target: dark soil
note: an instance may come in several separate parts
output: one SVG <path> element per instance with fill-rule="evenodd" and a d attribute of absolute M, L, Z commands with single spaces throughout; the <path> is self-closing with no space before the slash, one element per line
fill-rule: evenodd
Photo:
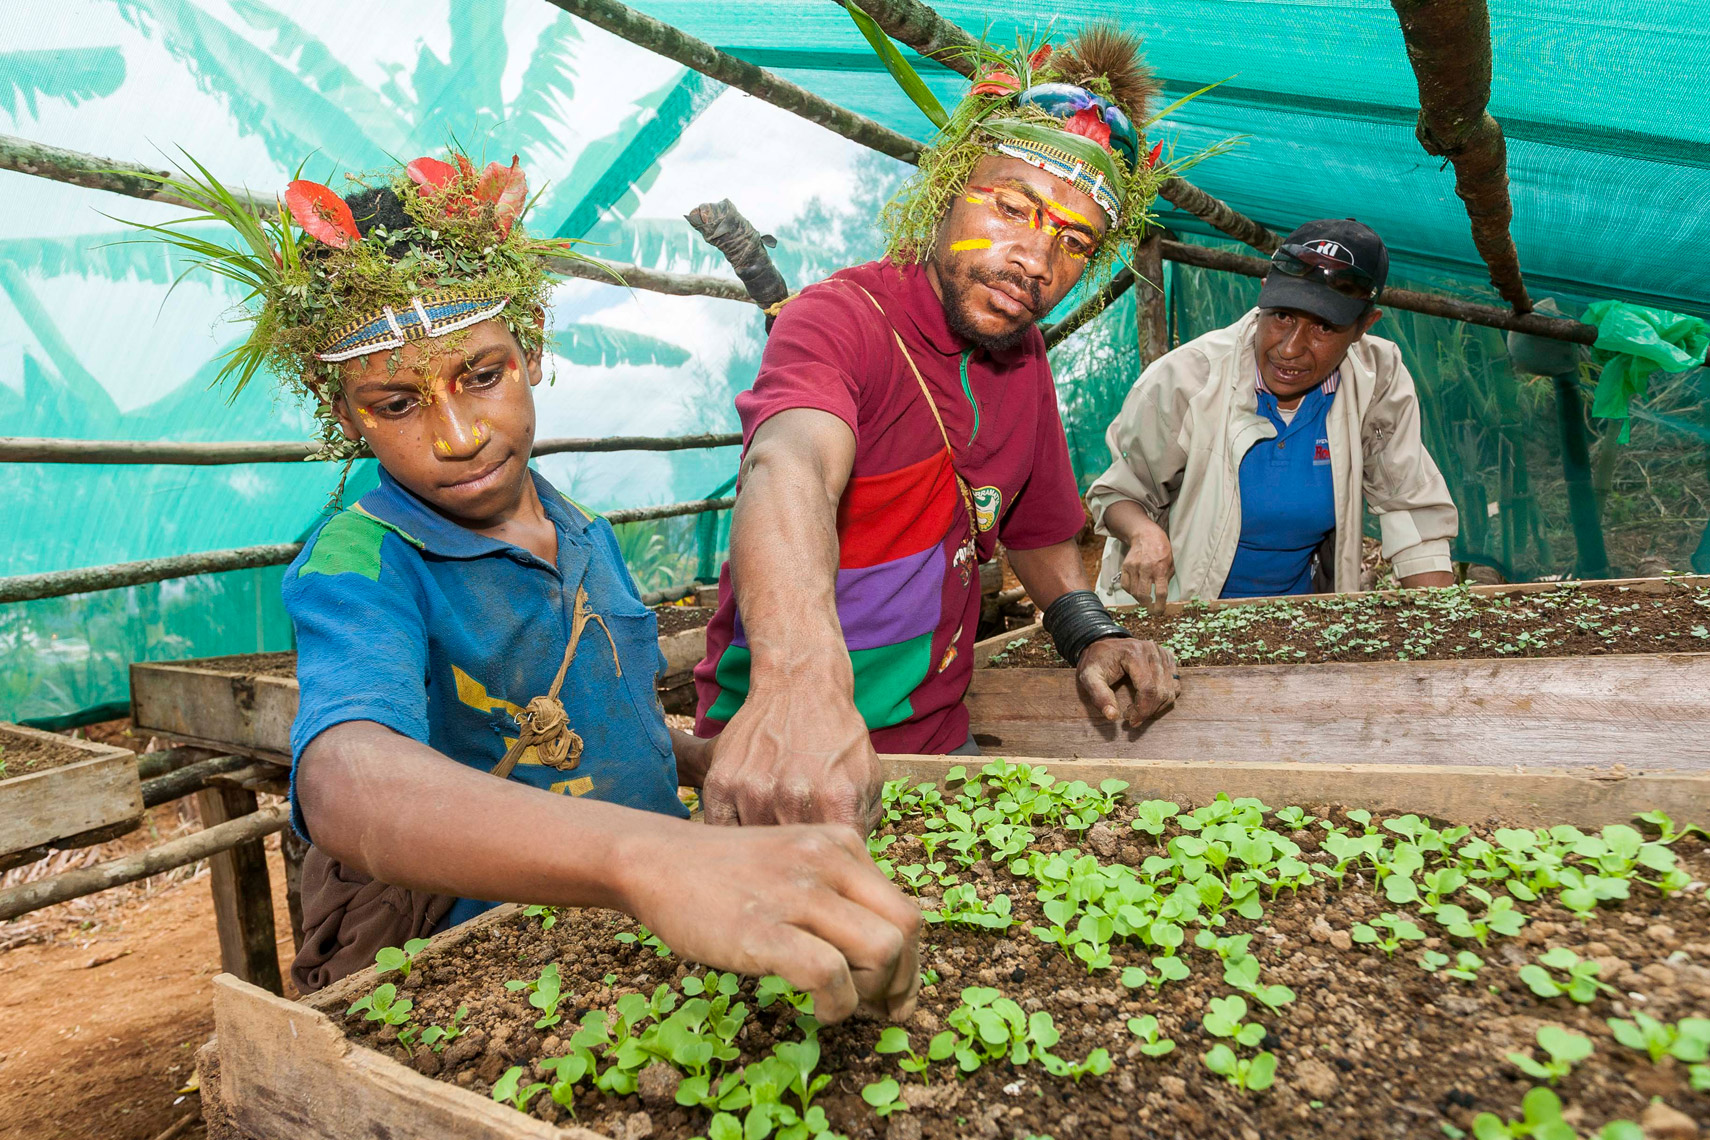
<path fill-rule="evenodd" d="M 1367 595 L 1334 595 L 1216 607 L 1186 607 L 1178 614 L 1155 618 L 1140 610 L 1117 613 L 1117 619 L 1137 636 L 1169 646 L 1182 665 L 1201 666 L 1475 658 L 1554 657 L 1710 651 L 1710 586 L 1660 582 L 1648 587 L 1565 584 L 1546 591 L 1506 595 L 1474 594 L 1463 588 Z M 1049 636 L 1039 633 L 989 659 L 989 668 L 1064 668 Z"/>
<path fill-rule="evenodd" d="M 96 758 L 96 753 L 68 742 L 62 743 L 57 740 L 43 740 L 34 736 L 10 732 L 0 727 L 0 779 L 9 779 Z"/>
<path fill-rule="evenodd" d="M 196 668 L 258 676 L 278 677 L 295 679 L 296 673 L 296 654 L 292 652 L 276 652 L 235 655 L 192 660 L 181 663 Z"/>
<path fill-rule="evenodd" d="M 687 630 L 707 627 L 715 612 L 715 608 L 684 605 L 669 604 L 655 607 L 654 612 L 658 620 L 659 636 L 665 636 Z"/>
<path fill-rule="evenodd" d="M 821 1030 L 822 1070 L 835 1076 L 819 1098 L 833 1129 L 855 1140 L 1015 1140 L 1029 1136 L 1139 1138 L 1378 1137 L 1440 1136 L 1443 1123 L 1465 1130 L 1482 1110 L 1518 1118 L 1520 1100 L 1532 1084 L 1503 1055 L 1533 1049 L 1535 1030 L 1550 1021 L 1590 1036 L 1596 1051 L 1557 1086 L 1568 1113 L 1588 1134 L 1613 1118 L 1637 1119 L 1653 1096 L 1699 1120 L 1710 1119 L 1710 1095 L 1690 1091 L 1682 1064 L 1657 1064 L 1615 1043 L 1603 1019 L 1639 1009 L 1667 1021 L 1710 1012 L 1710 914 L 1701 880 L 1710 877 L 1710 852 L 1694 838 L 1673 847 L 1696 884 L 1669 899 L 1635 884 L 1629 901 L 1602 904 L 1588 923 L 1546 902 L 1521 904 L 1532 920 L 1515 939 L 1493 938 L 1490 947 L 1448 938 L 1406 944 L 1393 958 L 1349 940 L 1350 925 L 1395 910 L 1361 878 L 1338 890 L 1315 887 L 1265 903 L 1265 917 L 1253 923 L 1231 915 L 1221 933 L 1250 933 L 1267 983 L 1286 983 L 1298 996 L 1277 1015 L 1256 1006 L 1248 1015 L 1270 1032 L 1263 1044 L 1280 1062 L 1276 1084 L 1263 1093 L 1243 1093 L 1206 1069 L 1200 1058 L 1215 1041 L 1199 1026 L 1210 998 L 1230 993 L 1211 951 L 1182 946 L 1192 976 L 1158 991 L 1126 989 L 1118 982 L 1124 965 L 1144 965 L 1153 950 L 1116 943 L 1113 968 L 1092 974 L 1028 932 L 1042 920 L 1030 883 L 981 862 L 973 871 L 982 897 L 1007 892 L 1019 921 L 1004 934 L 925 927 L 921 966 L 936 973 L 907 1029 L 920 1052 L 969 985 L 995 987 L 1027 1009 L 1049 1011 L 1063 1035 L 1056 1053 L 1077 1061 L 1097 1046 L 1109 1049 L 1115 1067 L 1078 1084 L 1049 1076 L 1037 1065 L 989 1064 L 963 1079 L 949 1062 L 934 1065 L 925 1085 L 873 1050 L 883 1025 L 857 1021 Z M 555 960 L 565 981 L 564 1039 L 587 1009 L 612 1010 L 617 996 L 680 980 L 688 964 L 612 938 L 635 924 L 609 911 L 562 911 L 550 933 L 521 915 L 494 924 L 439 957 L 428 951 L 402 989 L 416 1001 L 415 1024 L 444 1023 L 459 1004 L 468 1004 L 471 1033 L 440 1056 L 419 1049 L 414 1057 L 359 1017 L 346 1022 L 354 1039 L 484 1096 L 508 1067 L 566 1053 L 562 1039 L 532 1029 L 537 1012 L 503 987 L 508 979 L 532 979 Z M 708 1115 L 669 1098 L 605 1097 L 584 1086 L 578 1091 L 575 1120 L 543 1093 L 532 1100 L 530 1114 L 620 1138 L 641 1135 L 639 1112 L 657 1140 L 704 1134 Z M 1621 991 L 1579 1007 L 1564 997 L 1540 1000 L 1517 977 L 1517 968 L 1557 945 L 1599 962 L 1603 978 Z M 1126 805 L 1085 839 L 1103 860 L 1137 865 L 1176 833 L 1173 825 L 1157 840 L 1128 826 L 1133 810 Z M 756 1010 L 751 983 L 744 983 L 751 1018 L 738 1040 L 745 1062 L 766 1053 L 775 1041 L 800 1039 L 787 1006 Z M 1474 950 L 1487 962 L 1473 983 L 1425 972 L 1416 964 L 1422 949 Z M 880 1120 L 859 1097 L 863 1086 L 888 1076 L 899 1078 L 913 1110 Z M 1150 1012 L 1177 1049 L 1161 1059 L 1143 1056 L 1125 1021 Z M 905 834 L 884 855 L 899 864 L 922 861 L 922 847 Z M 1064 832 L 1040 830 L 1038 850 L 1070 847 Z M 1291 833 L 1311 860 L 1319 831 Z M 1347 817 L 1326 807 L 1307 809 L 1345 824 Z"/>

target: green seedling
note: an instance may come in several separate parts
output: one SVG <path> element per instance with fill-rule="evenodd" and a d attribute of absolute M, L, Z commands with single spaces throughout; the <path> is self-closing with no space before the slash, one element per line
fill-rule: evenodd
<path fill-rule="evenodd" d="M 1423 930 L 1405 918 L 1386 912 L 1368 924 L 1359 922 L 1353 925 L 1351 935 L 1353 942 L 1364 944 L 1374 944 L 1391 958 L 1404 941 L 1423 940 L 1426 936 Z"/>
<path fill-rule="evenodd" d="M 1011 902 L 1007 894 L 998 894 L 988 903 L 980 899 L 975 884 L 970 883 L 946 888 L 940 908 L 924 910 L 921 917 L 929 924 L 941 924 L 1006 931 L 1011 924 Z"/>
<path fill-rule="evenodd" d="M 1157 1018 L 1153 1015 L 1148 1014 L 1138 1018 L 1130 1018 L 1127 1022 L 1127 1026 L 1131 1033 L 1141 1039 L 1140 1050 L 1144 1055 L 1151 1057 L 1163 1056 L 1173 1051 L 1176 1045 L 1173 1040 L 1160 1037 Z"/>
<path fill-rule="evenodd" d="M 1494 934 L 1510 937 L 1517 935 L 1528 919 L 1514 907 L 1514 900 L 1506 896 L 1494 897 L 1478 886 L 1467 886 L 1466 891 L 1485 904 L 1485 912 L 1474 919 L 1463 907 L 1452 904 L 1443 904 L 1435 907 L 1431 917 L 1451 935 L 1462 938 L 1474 938 L 1483 946 L 1488 944 L 1489 935 Z"/>
<path fill-rule="evenodd" d="M 1581 1034 L 1553 1025 L 1543 1025 L 1536 1032 L 1537 1045 L 1548 1055 L 1548 1060 L 1541 1064 L 1528 1054 L 1513 1052 L 1506 1055 L 1508 1060 L 1534 1079 L 1545 1080 L 1552 1085 L 1569 1074 L 1574 1064 L 1590 1056 L 1593 1050 L 1592 1042 Z"/>
<path fill-rule="evenodd" d="M 557 922 L 556 907 L 536 904 L 525 907 L 523 911 L 524 917 L 541 919 L 541 928 L 542 932 L 550 931 Z"/>
<path fill-rule="evenodd" d="M 523 991 L 526 995 L 528 1004 L 541 1012 L 541 1017 L 535 1024 L 536 1029 L 547 1028 L 557 1024 L 563 1019 L 557 1009 L 564 996 L 558 966 L 556 962 L 547 965 L 535 981 L 510 980 L 505 983 L 505 989 L 514 992 Z"/>
<path fill-rule="evenodd" d="M 1226 1078 L 1229 1083 L 1242 1090 L 1257 1092 L 1269 1088 L 1274 1081 L 1277 1062 L 1275 1055 L 1269 1052 L 1261 1052 L 1251 1059 L 1241 1058 L 1226 1044 L 1218 1043 L 1202 1056 L 1202 1061 L 1210 1071 Z"/>
<path fill-rule="evenodd" d="M 1705 1092 L 1710 1092 L 1710 1064 L 1697 1064 L 1689 1067 L 1689 1085 L 1694 1091 Z"/>
<path fill-rule="evenodd" d="M 1316 821 L 1316 817 L 1306 814 L 1303 809 L 1295 806 L 1288 806 L 1278 809 L 1274 814 L 1275 818 L 1291 830 L 1297 831 L 1305 828 Z"/>
<path fill-rule="evenodd" d="M 1166 800 L 1146 800 L 1137 805 L 1136 814 L 1131 824 L 1132 828 L 1156 837 L 1161 835 L 1168 821 L 1180 814 L 1180 808 L 1176 803 Z"/>
<path fill-rule="evenodd" d="M 909 1035 L 899 1026 L 890 1026 L 883 1031 L 874 1051 L 882 1054 L 907 1054 L 898 1059 L 898 1066 L 902 1071 L 920 1075 L 924 1084 L 929 1082 L 929 1070 L 931 1063 L 950 1059 L 954 1054 L 956 1039 L 955 1032 L 946 1030 L 934 1035 L 929 1041 L 927 1054 L 924 1058 L 913 1051 Z"/>
<path fill-rule="evenodd" d="M 1654 842 L 1667 846 L 1695 832 L 1702 838 L 1710 840 L 1710 830 L 1700 826 L 1689 824 L 1677 828 L 1673 820 L 1667 813 L 1660 810 L 1655 810 L 1638 814 L 1635 818 L 1654 827 L 1659 831 L 1659 836 Z"/>
<path fill-rule="evenodd" d="M 1685 1018 L 1671 1026 L 1636 1010 L 1631 1021 L 1610 1018 L 1605 1021 L 1618 1043 L 1629 1048 L 1647 1053 L 1654 1064 L 1666 1055 L 1687 1063 L 1703 1063 L 1710 1057 L 1710 1019 L 1695 1017 Z"/>
<path fill-rule="evenodd" d="M 1535 1140 L 1576 1140 L 1576 1131 L 1562 1119 L 1561 1102 L 1554 1092 L 1546 1087 L 1539 1086 L 1530 1090 L 1522 1100 L 1522 1121 L 1505 1120 L 1489 1112 L 1477 1114 L 1472 1123 L 1472 1134 L 1476 1140 L 1512 1140 L 1529 1137 Z"/>
<path fill-rule="evenodd" d="M 401 949 L 396 947 L 385 947 L 378 951 L 375 958 L 375 964 L 378 971 L 382 973 L 396 971 L 404 978 L 408 977 L 416 957 L 429 944 L 427 939 L 418 938 L 407 941 Z"/>
<path fill-rule="evenodd" d="M 907 1111 L 909 1106 L 901 1097 L 901 1087 L 895 1079 L 887 1077 L 879 1081 L 868 1084 L 862 1090 L 862 1099 L 874 1109 L 876 1115 L 883 1118 L 897 1111 Z"/>
<path fill-rule="evenodd" d="M 640 925 L 638 933 L 622 932 L 614 935 L 615 941 L 628 946 L 637 946 L 652 949 L 658 957 L 669 957 L 672 951 L 656 936 L 652 934 L 645 925 Z"/>
<path fill-rule="evenodd" d="M 1257 1023 L 1242 1023 L 1248 1009 L 1246 1001 L 1241 996 L 1231 996 L 1211 999 L 1201 1025 L 1212 1036 L 1232 1038 L 1241 1046 L 1255 1047 L 1265 1038 L 1266 1029 Z"/>
<path fill-rule="evenodd" d="M 1616 994 L 1615 988 L 1597 980 L 1599 968 L 1595 961 L 1580 959 L 1574 951 L 1558 947 L 1540 956 L 1538 962 L 1521 967 L 1518 977 L 1538 996 L 1547 998 L 1565 995 L 1578 1004 L 1587 1004 L 1601 992 Z M 1551 970 L 1566 974 L 1566 980 L 1558 982 Z"/>
<path fill-rule="evenodd" d="M 347 1017 L 362 1011 L 367 1021 L 378 1021 L 388 1025 L 401 1025 L 408 1020 L 413 1004 L 411 998 L 397 998 L 397 987 L 390 982 L 377 987 L 372 993 L 354 1002 L 347 1011 Z"/>
<path fill-rule="evenodd" d="M 1269 1008 L 1274 1012 L 1295 999 L 1295 994 L 1289 987 L 1279 984 L 1260 984 L 1260 963 L 1254 955 L 1243 953 L 1226 961 L 1223 981 Z"/>
<path fill-rule="evenodd" d="M 715 971 L 710 971 L 704 976 L 689 975 L 683 978 L 680 987 L 684 995 L 691 997 L 707 996 L 709 1000 L 722 996 L 728 998 L 734 996 L 738 991 L 741 979 L 734 973 L 721 974 Z"/>
<path fill-rule="evenodd" d="M 759 979 L 756 988 L 756 1003 L 759 1008 L 765 1009 L 776 1003 L 781 1001 L 795 1009 L 798 1014 L 811 1017 L 814 1011 L 812 995 L 802 994 L 781 977 L 770 974 Z"/>
<path fill-rule="evenodd" d="M 521 1078 L 525 1071 L 524 1066 L 512 1066 L 499 1079 L 493 1087 L 491 1094 L 492 1099 L 500 1103 L 507 1103 L 520 1112 L 526 1112 L 529 1101 L 538 1093 L 548 1088 L 546 1082 L 535 1082 L 525 1086 L 520 1086 Z"/>
<path fill-rule="evenodd" d="M 460 1023 L 467 1014 L 468 1010 L 466 1005 L 460 1005 L 446 1026 L 431 1025 L 422 1030 L 420 1040 L 422 1045 L 431 1048 L 435 1053 L 442 1052 L 449 1043 L 466 1032 Z"/>

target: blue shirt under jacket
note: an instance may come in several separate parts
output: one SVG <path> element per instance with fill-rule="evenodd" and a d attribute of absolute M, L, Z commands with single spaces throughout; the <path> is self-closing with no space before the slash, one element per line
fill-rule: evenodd
<path fill-rule="evenodd" d="M 1326 419 L 1335 396 L 1339 374 L 1335 374 L 1304 396 L 1287 423 L 1280 413 L 1275 396 L 1259 382 L 1257 410 L 1277 427 L 1276 437 L 1256 442 L 1243 457 L 1238 471 L 1241 527 L 1237 550 L 1221 594 L 1224 598 L 1265 597 L 1312 592 L 1312 558 L 1315 550 L 1336 525 L 1333 481 Z"/>
<path fill-rule="evenodd" d="M 296 766 L 305 747 L 328 727 L 358 719 L 376 722 L 474 768 L 490 772 L 519 734 L 515 717 L 533 697 L 547 694 L 569 639 L 578 585 L 586 589 L 590 607 L 604 622 L 588 621 L 559 694 L 573 728 L 585 742 L 580 764 L 566 772 L 545 765 L 530 747 L 508 777 L 552 793 L 592 798 L 681 817 L 672 745 L 654 689 L 663 665 L 655 616 L 641 601 L 608 522 L 585 511 L 531 471 L 543 508 L 558 532 L 557 565 L 510 544 L 475 533 L 445 518 L 382 471 L 378 488 L 319 526 L 285 574 L 283 595 L 297 638 L 300 702 L 292 733 L 292 826 L 310 838 L 295 793 Z M 454 906 L 447 924 L 464 921 L 494 904 L 465 898 Z"/>

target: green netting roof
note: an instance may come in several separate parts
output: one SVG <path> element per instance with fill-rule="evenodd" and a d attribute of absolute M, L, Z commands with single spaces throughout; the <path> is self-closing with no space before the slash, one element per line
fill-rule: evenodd
<path fill-rule="evenodd" d="M 227 179 L 270 194 L 308 157 L 307 176 L 325 180 L 433 150 L 450 134 L 494 158 L 518 152 L 541 196 L 531 226 L 602 243 L 593 252 L 672 271 L 729 272 L 681 219 L 693 204 L 729 196 L 779 244 L 774 256 L 793 285 L 878 252 L 870 220 L 907 168 L 565 15 L 544 0 L 291 0 L 61 0 L 8 10 L 0 53 L 0 131 L 98 155 L 153 163 L 182 145 Z M 1189 151 L 1239 133 L 1246 145 L 1192 171 L 1195 183 L 1281 232 L 1310 217 L 1359 215 L 1395 249 L 1397 282 L 1491 299 L 1449 173 L 1413 137 L 1417 87 L 1386 0 L 1099 0 L 1074 6 L 996 0 L 938 4 L 948 19 L 998 40 L 1051 24 L 1060 36 L 1091 19 L 1113 19 L 1146 35 L 1150 60 L 1171 96 L 1227 81 L 1171 118 L 1161 133 Z M 1496 70 L 1491 108 L 1507 130 L 1519 256 L 1534 296 L 1558 295 L 1567 311 L 1609 296 L 1710 315 L 1710 42 L 1702 0 L 1491 0 Z M 176 209 L 0 171 L 0 415 L 6 435 L 145 440 L 306 439 L 309 419 L 255 384 L 234 404 L 206 386 L 235 333 L 222 316 L 239 297 L 197 278 L 168 293 L 182 266 L 151 247 L 118 245 L 118 217 L 159 222 Z M 1529 577 L 1589 566 L 1575 540 L 1557 389 L 1514 374 L 1499 333 L 1393 312 L 1377 331 L 1398 341 L 1420 385 L 1428 441 L 1463 511 L 1458 555 Z M 102 466 L 0 464 L 0 576 L 295 539 L 313 525 L 339 475 L 326 465 Z M 668 434 L 733 428 L 732 396 L 752 382 L 764 340 L 759 314 L 729 302 L 648 294 L 571 281 L 554 293 L 555 384 L 537 390 L 542 435 Z M 0 720 L 62 712 L 124 697 L 128 662 L 289 647 L 276 570 L 237 572 L 0 608 Z M 1647 554 L 1709 570 L 1710 401 L 1704 369 L 1661 380 L 1637 407 L 1630 447 L 1579 413 L 1594 468 L 1574 485 L 1594 496 L 1611 569 L 1631 573 Z M 841 9 L 829 0 L 639 0 L 641 10 L 919 139 L 928 123 L 897 91 Z M 1083 481 L 1106 462 L 1100 435 L 1137 371 L 1132 298 L 1054 353 L 1070 446 Z M 729 479 L 736 454 L 723 451 L 547 457 L 541 470 L 589 504 L 603 509 L 703 497 Z M 1167 278 L 1174 334 L 1185 340 L 1231 319 L 1252 302 L 1253 281 L 1174 267 Z M 689 521 L 626 533 L 628 557 L 647 589 L 705 570 Z M 918 64 L 944 100 L 960 97 L 965 81 L 923 60 Z M 1190 240 L 1215 241 L 1195 219 L 1165 210 L 1166 223 Z"/>
<path fill-rule="evenodd" d="M 1189 150 L 1238 133 L 1249 139 L 1244 150 L 1208 163 L 1190 174 L 1195 184 L 1282 232 L 1312 217 L 1357 215 L 1381 233 L 1403 263 L 1474 286 L 1485 280 L 1449 170 L 1423 152 L 1413 134 L 1419 98 L 1395 13 L 1386 0 L 1149 0 L 1063 4 L 954 0 L 933 5 L 948 20 L 997 42 L 1047 26 L 1064 35 L 1090 20 L 1112 20 L 1145 35 L 1148 59 L 1171 98 L 1219 80 L 1225 85 L 1174 115 L 1163 133 Z M 1710 97 L 1710 25 L 1699 0 L 1564 0 L 1546 5 L 1524 0 L 1490 0 L 1495 72 L 1490 107 L 1508 137 L 1517 248 L 1534 292 L 1627 297 L 1696 312 L 1710 303 Z M 839 6 L 821 0 L 784 4 L 762 0 L 640 0 L 645 12 L 916 138 L 926 138 L 930 124 L 894 87 Z M 959 76 L 921 64 L 941 98 L 958 97 L 966 85 Z M 1203 232 L 1198 220 L 1170 214 L 1172 227 Z"/>

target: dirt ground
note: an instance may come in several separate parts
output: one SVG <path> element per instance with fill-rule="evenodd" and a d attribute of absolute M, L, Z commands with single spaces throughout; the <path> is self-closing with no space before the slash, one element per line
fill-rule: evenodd
<path fill-rule="evenodd" d="M 219 947 L 205 862 L 0 924 L 0 1137 L 6 1140 L 152 1140 L 182 1118 L 196 1116 L 182 1137 L 203 1136 L 196 1093 L 181 1091 L 194 1077 L 194 1053 L 212 1033 L 211 980 L 219 970 Z M 4 876 L 6 885 L 119 856 L 199 827 L 189 800 L 152 809 L 145 827 L 129 836 L 87 851 L 58 853 L 40 865 L 18 868 Z M 277 835 L 268 841 L 276 926 L 284 954 L 291 950 Z"/>

